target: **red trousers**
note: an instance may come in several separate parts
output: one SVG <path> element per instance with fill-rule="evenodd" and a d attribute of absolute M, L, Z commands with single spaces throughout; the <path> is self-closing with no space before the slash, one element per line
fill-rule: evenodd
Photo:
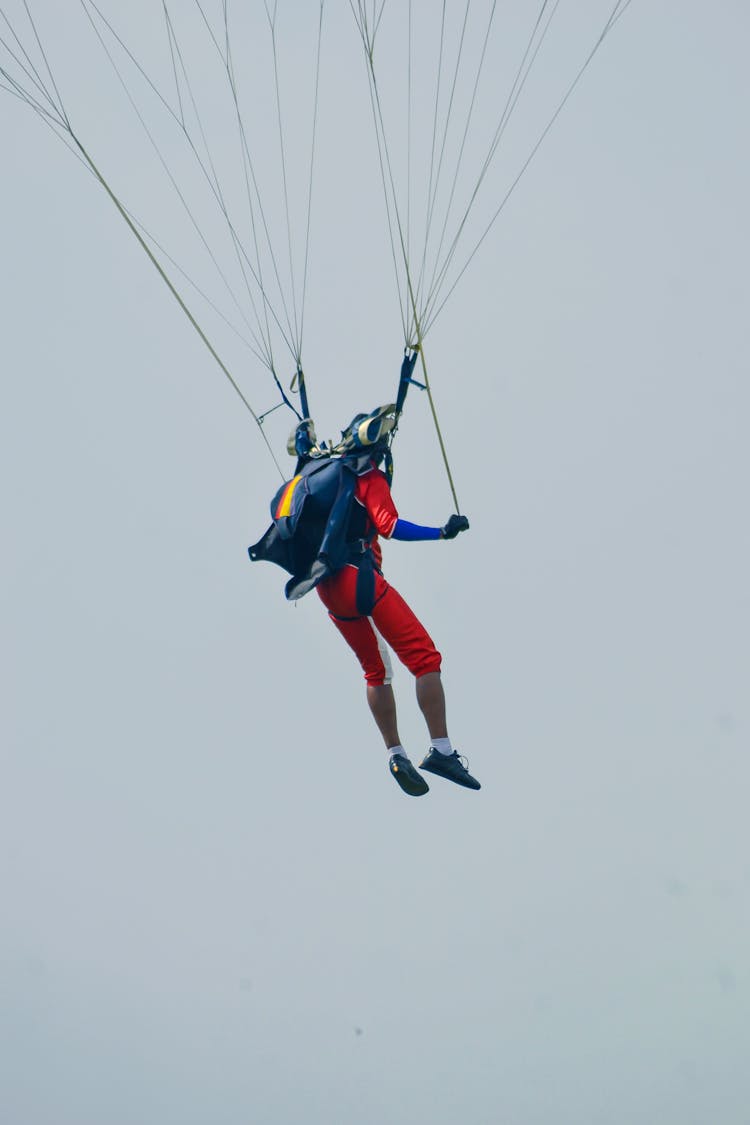
<path fill-rule="evenodd" d="M 359 616 L 356 606 L 357 569 L 353 566 L 348 566 L 316 587 L 320 597 L 327 609 L 330 617 L 360 661 L 368 685 L 380 686 L 391 682 L 391 669 L 387 650 L 380 640 L 381 636 L 416 678 L 441 669 L 441 655 L 423 626 L 399 593 L 379 573 L 375 574 L 375 604 L 370 617 Z"/>

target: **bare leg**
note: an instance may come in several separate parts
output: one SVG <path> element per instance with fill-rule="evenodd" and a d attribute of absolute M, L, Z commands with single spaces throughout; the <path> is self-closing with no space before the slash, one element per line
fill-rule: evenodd
<path fill-rule="evenodd" d="M 391 685 L 385 685 L 379 686 L 367 685 L 367 700 L 372 714 L 387 748 L 400 745 L 400 739 L 397 727 L 397 716 L 395 698 Z"/>
<path fill-rule="evenodd" d="M 423 714 L 431 739 L 448 737 L 446 721 L 446 708 L 445 697 L 439 672 L 426 674 L 416 679 L 416 694 L 418 704 Z"/>

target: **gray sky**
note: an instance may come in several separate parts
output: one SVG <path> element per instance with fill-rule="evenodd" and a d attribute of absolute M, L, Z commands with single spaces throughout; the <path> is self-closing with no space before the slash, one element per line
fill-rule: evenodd
<path fill-rule="evenodd" d="M 739 3 L 634 2 L 608 39 L 428 338 L 429 366 L 460 502 L 472 530 L 451 544 L 386 545 L 385 571 L 426 623 L 442 652 L 452 738 L 484 785 L 479 795 L 434 780 L 427 798 L 408 801 L 395 786 L 365 703 L 360 672 L 313 595 L 293 607 L 284 602 L 282 572 L 247 562 L 279 478 L 251 420 L 103 193 L 31 114 L 2 91 L 3 510 L 0 1023 L 0 1118 L 14 1125 L 325 1124 L 620 1125 L 747 1125 L 750 958 L 748 831 L 748 304 L 747 9 Z M 346 4 L 328 21 L 304 349 L 313 411 L 322 437 L 394 393 L 402 345 L 363 67 Z M 42 0 L 33 4 L 78 121 L 127 197 L 142 201 L 180 242 L 123 104 L 90 36 Z M 398 439 L 394 497 L 405 519 L 444 523 L 452 503 L 423 398 L 413 391 Z M 226 334 L 220 338 L 256 410 L 275 402 L 269 375 Z M 419 760 L 427 745 L 407 672 L 395 678 L 406 750 Z M 563 55 L 534 71 L 551 100 L 564 85 Z M 564 48 L 581 31 L 564 4 L 556 17 Z M 281 459 L 291 414 L 268 425 Z"/>

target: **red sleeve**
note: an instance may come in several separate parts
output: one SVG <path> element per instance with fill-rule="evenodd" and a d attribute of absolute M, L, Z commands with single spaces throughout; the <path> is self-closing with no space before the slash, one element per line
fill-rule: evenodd
<path fill-rule="evenodd" d="M 364 506 L 371 521 L 375 527 L 377 532 L 385 538 L 390 538 L 398 518 L 398 512 L 393 502 L 389 485 L 385 474 L 375 468 L 357 477 L 355 497 Z"/>

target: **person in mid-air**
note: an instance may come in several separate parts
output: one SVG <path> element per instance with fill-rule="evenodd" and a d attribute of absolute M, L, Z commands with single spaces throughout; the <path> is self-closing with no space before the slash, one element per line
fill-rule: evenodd
<path fill-rule="evenodd" d="M 467 517 L 453 513 L 443 527 L 426 527 L 400 519 L 391 495 L 390 475 L 379 467 L 384 458 L 389 469 L 389 447 L 387 436 L 393 422 L 389 415 L 393 407 L 382 407 L 368 415 L 358 414 L 342 435 L 339 464 L 342 479 L 335 485 L 339 515 L 328 519 L 328 539 L 310 567 L 308 558 L 300 581 L 298 563 L 274 555 L 273 547 L 278 545 L 279 520 L 250 551 L 251 558 L 267 558 L 284 566 L 295 576 L 287 586 L 287 597 L 295 598 L 315 587 L 332 621 L 357 656 L 365 676 L 368 705 L 388 751 L 390 772 L 405 793 L 418 797 L 430 789 L 419 770 L 434 774 L 473 790 L 482 788 L 452 746 L 447 727 L 445 697 L 441 679 L 441 655 L 423 625 L 395 588 L 387 582 L 382 572 L 382 553 L 378 537 L 407 541 L 452 539 L 470 526 Z M 415 677 L 417 701 L 426 723 L 432 744 L 417 770 L 405 752 L 398 729 L 388 650 L 384 640 Z M 298 452 L 297 476 L 276 494 L 271 512 L 282 520 L 291 512 L 293 487 L 309 472 L 308 490 L 318 466 L 313 462 L 314 431 L 310 420 L 305 420 L 290 439 L 289 450 Z"/>

